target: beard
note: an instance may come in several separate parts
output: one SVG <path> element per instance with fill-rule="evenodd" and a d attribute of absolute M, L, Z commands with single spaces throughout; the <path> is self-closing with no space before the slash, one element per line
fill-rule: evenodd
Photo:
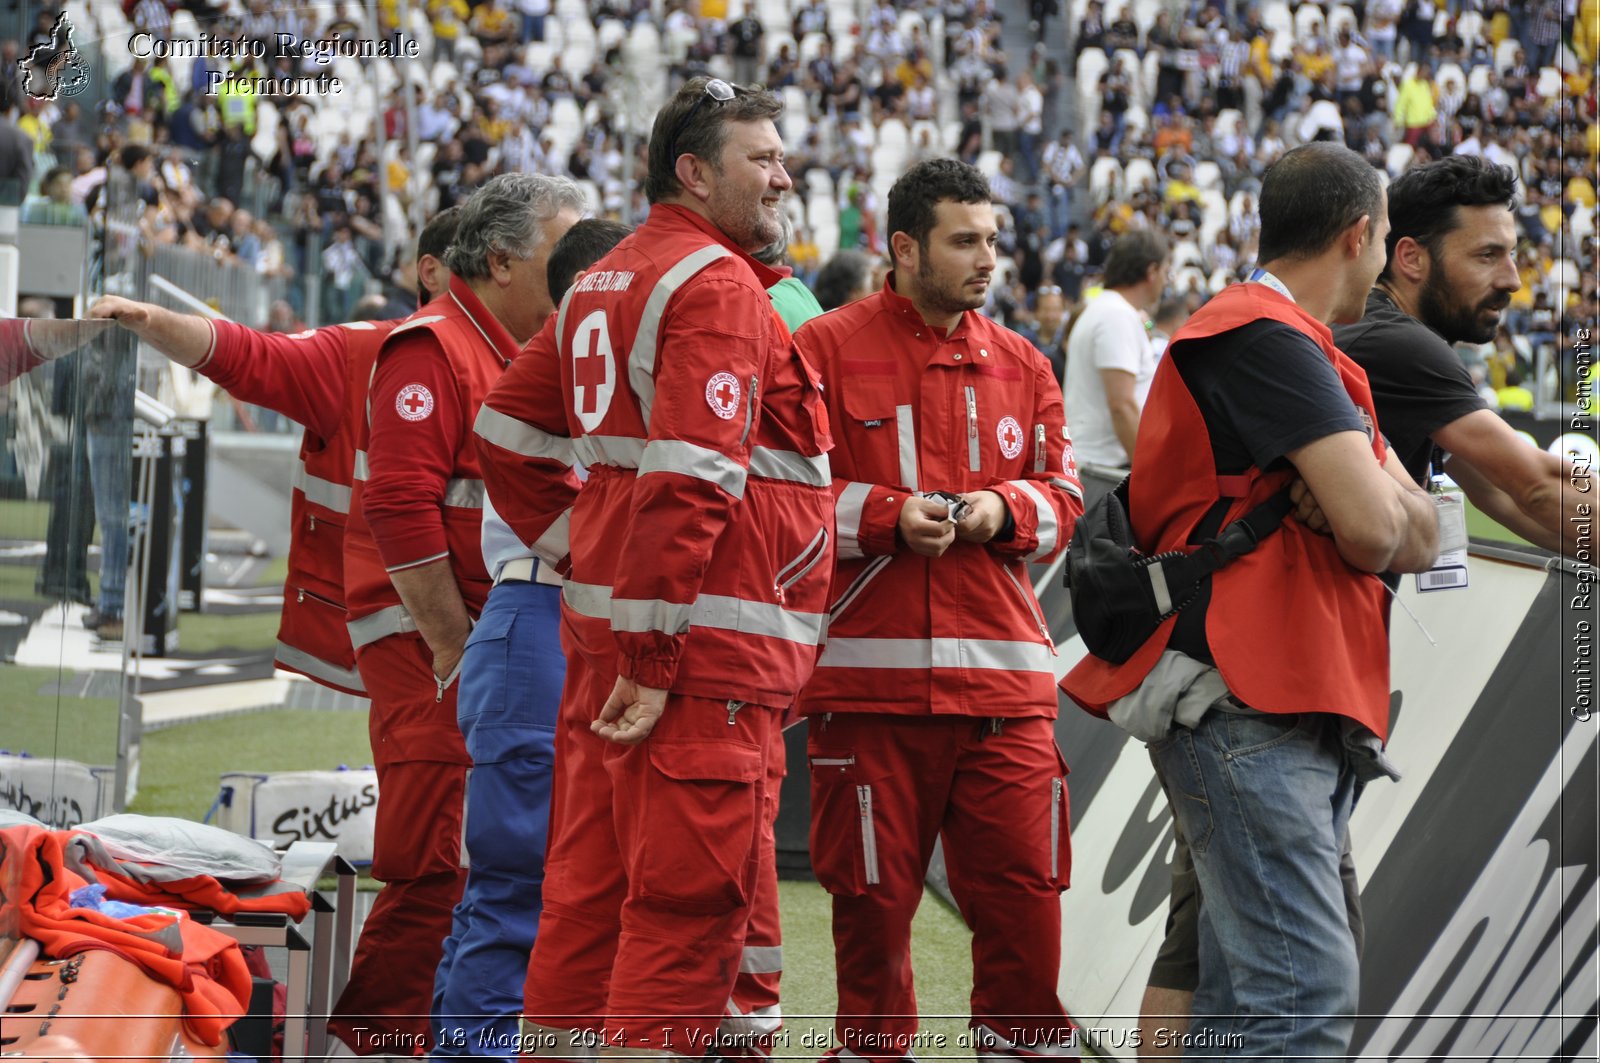
<path fill-rule="evenodd" d="M 987 287 L 982 293 L 971 294 L 967 291 L 964 281 L 945 283 L 925 257 L 920 264 L 916 275 L 918 288 L 923 302 L 929 310 L 952 314 L 981 308 L 986 303 Z"/>
<path fill-rule="evenodd" d="M 1457 298 L 1445 270 L 1433 267 L 1420 289 L 1418 296 L 1418 315 L 1421 321 L 1452 343 L 1462 342 L 1480 344 L 1493 341 L 1500 322 L 1499 314 L 1487 323 L 1485 319 L 1490 311 L 1503 310 L 1509 303 L 1509 293 L 1497 292 L 1474 305 L 1467 305 Z"/>
<path fill-rule="evenodd" d="M 707 203 L 712 222 L 740 247 L 749 252 L 760 250 L 778 241 L 784 233 L 774 210 L 770 210 L 758 200 L 750 201 L 740 199 L 719 189 Z"/>

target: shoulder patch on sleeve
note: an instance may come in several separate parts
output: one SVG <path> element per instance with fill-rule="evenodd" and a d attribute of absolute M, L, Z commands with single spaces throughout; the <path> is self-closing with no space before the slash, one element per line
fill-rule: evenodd
<path fill-rule="evenodd" d="M 397 335 L 407 330 L 445 320 L 445 315 L 424 315 L 408 319 L 391 331 L 390 336 Z"/>

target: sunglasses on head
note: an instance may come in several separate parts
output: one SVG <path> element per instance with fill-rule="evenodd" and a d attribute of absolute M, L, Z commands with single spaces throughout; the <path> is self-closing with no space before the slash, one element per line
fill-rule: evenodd
<path fill-rule="evenodd" d="M 681 153 L 677 149 L 677 141 L 708 98 L 720 104 L 735 99 L 736 90 L 732 84 L 719 78 L 713 78 L 706 82 L 703 93 L 676 126 L 669 141 L 669 159 L 674 166 Z"/>

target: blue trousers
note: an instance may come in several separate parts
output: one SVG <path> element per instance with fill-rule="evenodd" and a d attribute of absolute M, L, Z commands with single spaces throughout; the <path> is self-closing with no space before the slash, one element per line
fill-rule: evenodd
<path fill-rule="evenodd" d="M 1193 730 L 1179 727 L 1149 748 L 1191 850 L 1202 897 L 1199 931 L 1200 973 L 1186 1058 L 1342 1060 L 1353 1033 L 1359 986 L 1359 966 L 1340 874 L 1341 854 L 1356 791 L 1356 779 L 1342 744 L 1338 718 L 1324 714 L 1282 715 L 1240 714 L 1211 710 Z"/>
<path fill-rule="evenodd" d="M 539 925 L 554 762 L 554 734 L 566 669 L 559 636 L 560 588 L 522 581 L 506 581 L 493 589 L 465 648 L 458 694 L 458 721 L 474 766 L 469 777 L 464 841 L 471 867 L 435 979 L 432 1014 L 437 1056 L 469 1056 L 514 1060 L 518 1054 L 519 1021 L 529 957 Z"/>

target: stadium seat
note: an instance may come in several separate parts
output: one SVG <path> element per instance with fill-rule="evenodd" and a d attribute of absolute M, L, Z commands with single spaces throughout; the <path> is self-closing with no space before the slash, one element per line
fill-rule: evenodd
<path fill-rule="evenodd" d="M 1220 111 L 1215 118 L 1214 135 L 1219 138 L 1235 134 L 1243 119 L 1241 112 L 1231 107 Z"/>
<path fill-rule="evenodd" d="M 1275 62 L 1280 63 L 1289 61 L 1293 57 L 1295 42 L 1295 37 L 1292 30 L 1274 30 L 1269 51 L 1270 58 Z"/>
<path fill-rule="evenodd" d="M 1114 157 L 1106 156 L 1096 159 L 1091 167 L 1089 184 L 1093 202 L 1098 205 L 1123 194 L 1123 171 L 1121 163 Z"/>
<path fill-rule="evenodd" d="M 977 168 L 987 177 L 992 177 L 999 173 L 1002 156 L 1001 152 L 993 150 L 987 150 L 980 153 L 977 160 Z"/>
<path fill-rule="evenodd" d="M 1154 192 L 1158 190 L 1157 172 L 1150 160 L 1140 157 L 1134 157 L 1129 159 L 1124 168 L 1122 179 L 1125 193 L 1130 195 L 1142 189 Z"/>
<path fill-rule="evenodd" d="M 1475 66 L 1469 71 L 1467 85 L 1469 91 L 1480 96 L 1489 91 L 1491 68 L 1487 65 Z"/>
<path fill-rule="evenodd" d="M 1483 38 L 1483 16 L 1479 11 L 1465 10 L 1457 17 L 1456 30 L 1463 42 L 1470 46 L 1475 41 Z"/>
<path fill-rule="evenodd" d="M 1262 8 L 1262 22 L 1265 27 L 1274 32 L 1292 33 L 1294 26 L 1294 17 L 1288 4 L 1282 0 L 1269 0 Z"/>
<path fill-rule="evenodd" d="M 1294 10 L 1294 34 L 1302 43 L 1307 42 L 1314 36 L 1325 36 L 1326 24 L 1322 10 L 1313 3 L 1305 2 Z"/>
<path fill-rule="evenodd" d="M 1515 52 L 1522 47 L 1516 38 L 1508 37 L 1500 42 L 1495 51 L 1495 69 L 1499 72 L 1503 72 L 1511 67 L 1514 61 Z"/>
<path fill-rule="evenodd" d="M 278 109 L 270 99 L 258 98 L 256 105 L 256 130 L 251 139 L 251 150 L 259 159 L 271 159 L 278 149 L 277 138 L 281 119 Z"/>
<path fill-rule="evenodd" d="M 804 176 L 806 189 L 808 196 L 820 196 L 832 200 L 835 194 L 835 187 L 833 179 L 829 171 L 821 166 L 813 166 L 805 172 Z"/>
<path fill-rule="evenodd" d="M 838 209 L 832 198 L 813 195 L 807 198 L 807 223 L 813 235 L 821 257 L 825 263 L 838 249 L 839 237 Z"/>
<path fill-rule="evenodd" d="M 1592 211 L 1581 209 L 1575 209 L 1568 219 L 1572 236 L 1579 241 L 1595 232 L 1595 220 Z"/>
<path fill-rule="evenodd" d="M 1435 82 L 1442 89 L 1448 81 L 1453 80 L 1458 87 L 1464 87 L 1468 84 L 1466 75 L 1458 64 L 1451 62 L 1443 62 L 1438 64 L 1435 73 Z"/>
<path fill-rule="evenodd" d="M 884 120 L 877 128 L 877 145 L 880 149 L 887 147 L 895 148 L 903 154 L 908 148 L 910 144 L 910 132 L 898 118 L 891 117 Z"/>
<path fill-rule="evenodd" d="M 1129 106 L 1124 113 L 1125 136 L 1143 136 L 1149 130 L 1149 116 L 1144 106 L 1136 104 Z"/>
<path fill-rule="evenodd" d="M 1328 16 L 1327 23 L 1330 35 L 1336 37 L 1338 30 L 1342 27 L 1349 26 L 1353 36 L 1359 32 L 1359 23 L 1352 8 L 1344 4 L 1335 4 L 1331 9 Z"/>
<path fill-rule="evenodd" d="M 1202 190 L 1222 188 L 1222 173 L 1219 165 L 1213 161 L 1203 160 L 1197 163 L 1194 169 L 1193 178 L 1194 184 Z"/>
<path fill-rule="evenodd" d="M 1175 244 L 1171 253 L 1171 261 L 1174 268 L 1179 268 L 1195 266 L 1204 266 L 1205 258 L 1198 243 L 1192 240 L 1182 240 Z"/>
<path fill-rule="evenodd" d="M 1409 167 L 1415 151 L 1412 146 L 1403 142 L 1397 142 L 1388 149 L 1385 167 L 1391 178 L 1397 177 Z"/>
<path fill-rule="evenodd" d="M 1552 265 L 1547 277 L 1547 281 L 1550 286 L 1567 290 L 1575 290 L 1581 287 L 1582 278 L 1580 269 L 1575 261 L 1566 258 L 1556 260 Z"/>
<path fill-rule="evenodd" d="M 1536 91 L 1539 96 L 1547 100 L 1556 100 L 1560 98 L 1563 92 L 1563 81 L 1559 68 L 1547 66 L 1539 71 L 1536 87 Z"/>
<path fill-rule="evenodd" d="M 600 22 L 595 36 L 596 50 L 598 54 L 603 54 L 623 41 L 627 34 L 627 28 L 622 22 L 616 19 L 607 19 Z"/>

